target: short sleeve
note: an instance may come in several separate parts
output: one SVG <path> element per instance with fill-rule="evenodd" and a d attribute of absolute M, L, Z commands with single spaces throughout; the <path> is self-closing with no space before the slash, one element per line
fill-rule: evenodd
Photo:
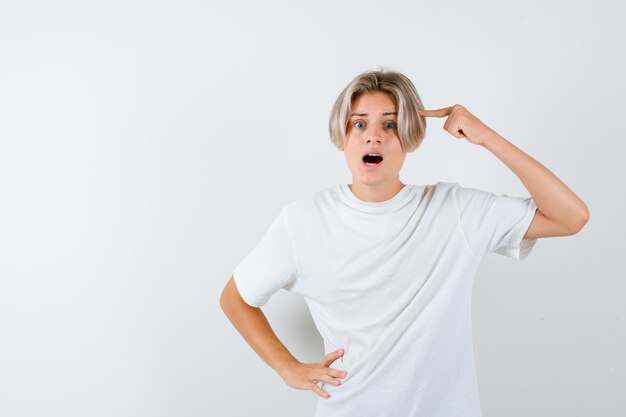
<path fill-rule="evenodd" d="M 466 188 L 457 184 L 454 188 L 454 195 L 459 210 L 460 224 L 468 244 L 474 253 L 478 256 L 483 257 L 492 252 L 519 260 L 526 258 L 534 247 L 537 239 L 522 239 L 532 221 L 538 208 L 531 197 L 510 196 L 506 194 L 497 195 L 493 193 L 473 188 Z"/>
<path fill-rule="evenodd" d="M 297 276 L 297 265 L 284 209 L 280 213 L 274 220 L 260 241 L 235 268 L 233 275 L 237 288 L 245 302 L 254 307 L 260 307 L 267 303 L 270 297 L 279 290 L 293 284 Z"/>

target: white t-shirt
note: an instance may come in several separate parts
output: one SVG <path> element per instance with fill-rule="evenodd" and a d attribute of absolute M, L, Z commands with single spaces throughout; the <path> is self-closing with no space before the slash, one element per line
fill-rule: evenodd
<path fill-rule="evenodd" d="M 330 398 L 319 398 L 315 417 L 457 417 L 481 417 L 472 341 L 471 306 L 473 279 L 484 257 L 492 252 L 520 260 L 528 255 L 537 240 L 522 239 L 532 220 L 537 207 L 531 198 L 501 195 L 446 182 L 431 185 L 406 185 L 391 199 L 381 202 L 368 202 L 358 199 L 346 183 L 330 187 L 284 205 L 262 239 L 235 268 L 233 275 L 242 298 L 251 306 L 261 307 L 281 288 L 301 295 L 307 303 L 316 326 L 324 341 L 325 355 L 342 347 L 346 353 L 329 366 L 349 373 L 339 386 L 320 382 L 322 388 L 330 394 Z"/>

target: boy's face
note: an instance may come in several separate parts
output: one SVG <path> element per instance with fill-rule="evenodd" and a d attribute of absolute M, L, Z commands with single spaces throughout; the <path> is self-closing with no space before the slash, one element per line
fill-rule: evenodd
<path fill-rule="evenodd" d="M 395 185 L 399 180 L 399 173 L 407 154 L 402 149 L 397 130 L 397 108 L 387 93 L 377 91 L 360 94 L 353 103 L 348 125 L 343 149 L 347 163 L 355 181 L 365 185 L 376 186 Z M 364 160 L 364 156 L 369 153 L 379 153 L 383 158 L 368 158 Z M 376 164 L 366 164 L 370 162 Z"/>

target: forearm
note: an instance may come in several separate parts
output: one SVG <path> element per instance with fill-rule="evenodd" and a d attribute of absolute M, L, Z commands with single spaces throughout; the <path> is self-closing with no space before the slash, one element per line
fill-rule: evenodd
<path fill-rule="evenodd" d="M 518 176 L 531 195 L 541 213 L 548 218 L 570 228 L 575 229 L 586 222 L 589 216 L 588 208 L 584 202 L 555 175 L 546 167 L 493 130 L 485 139 L 482 145 L 499 159 Z"/>
<path fill-rule="evenodd" d="M 222 308 L 228 318 L 237 330 L 251 347 L 262 359 L 266 363 L 282 377 L 286 368 L 291 364 L 299 361 L 289 352 L 285 346 L 278 338 L 271 327 L 266 317 L 260 308 L 252 307 L 244 303 L 233 300 L 222 303 Z"/>

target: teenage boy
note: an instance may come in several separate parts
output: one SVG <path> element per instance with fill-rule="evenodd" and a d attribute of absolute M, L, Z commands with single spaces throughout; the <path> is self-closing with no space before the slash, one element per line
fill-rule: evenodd
<path fill-rule="evenodd" d="M 262 239 L 236 267 L 222 294 L 220 303 L 228 318 L 259 356 L 291 387 L 311 390 L 320 396 L 315 417 L 372 416 L 481 417 L 479 395 L 474 363 L 471 326 L 471 300 L 473 279 L 484 257 L 493 252 L 520 260 L 526 258 L 540 237 L 575 235 L 590 218 L 586 204 L 548 169 L 481 122 L 462 105 L 426 111 L 415 88 L 407 77 L 395 71 L 371 71 L 359 75 L 340 93 L 331 112 L 329 127 L 332 144 L 344 152 L 353 183 L 336 185 L 284 205 Z M 425 134 L 426 117 L 447 117 L 443 128 L 456 138 L 464 139 L 491 152 L 519 177 L 532 197 L 499 195 L 445 181 L 429 185 L 404 184 L 398 177 L 407 153 L 418 148 Z M 298 362 L 278 339 L 260 308 L 281 288 L 302 295 L 325 345 L 325 358 L 317 363 Z"/>

